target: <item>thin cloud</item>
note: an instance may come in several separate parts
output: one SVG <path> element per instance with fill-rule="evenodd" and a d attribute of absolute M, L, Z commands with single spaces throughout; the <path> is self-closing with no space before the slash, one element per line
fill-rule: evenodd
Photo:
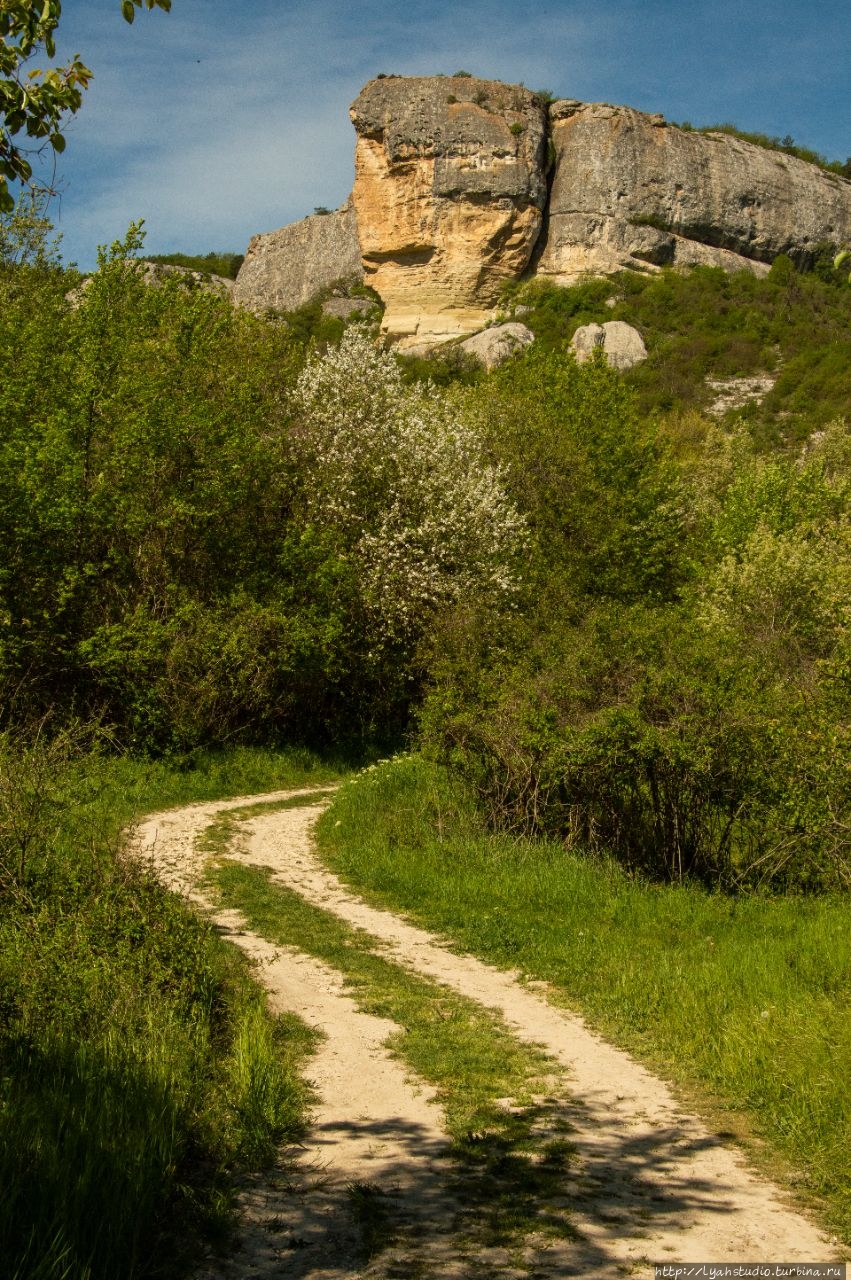
<path fill-rule="evenodd" d="M 364 82 L 379 72 L 405 74 L 451 73 L 463 66 L 473 72 L 587 99 L 626 103 L 697 123 L 730 117 L 742 126 L 793 136 L 834 156 L 851 151 L 836 103 L 848 100 L 851 47 L 845 0 L 822 0 L 817 32 L 802 25 L 804 12 L 798 0 L 756 0 L 743 8 L 738 0 L 683 6 L 674 0 L 484 0 L 465 3 L 398 4 L 367 0 L 355 8 L 340 0 L 241 0 L 175 0 L 171 14 L 142 12 L 131 29 L 121 21 L 117 0 L 64 0 L 61 55 L 80 50 L 97 75 L 81 112 L 67 130 L 68 148 L 60 163 L 66 186 L 60 212 L 67 256 L 91 266 L 95 244 L 120 236 L 131 218 L 146 217 L 150 231 L 149 248 L 244 248 L 251 235 L 299 218 L 317 205 L 334 205 L 345 198 L 352 184 L 354 137 L 346 110 Z"/>

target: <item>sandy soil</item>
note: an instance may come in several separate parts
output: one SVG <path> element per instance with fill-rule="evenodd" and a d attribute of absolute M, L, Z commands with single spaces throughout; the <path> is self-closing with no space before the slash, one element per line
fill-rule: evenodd
<path fill-rule="evenodd" d="M 231 856 L 270 869 L 277 880 L 381 940 L 384 955 L 500 1012 L 517 1038 L 542 1046 L 559 1065 L 578 1158 L 571 1162 L 565 1188 L 579 1240 L 535 1241 L 519 1256 L 494 1251 L 474 1256 L 452 1235 L 456 1209 L 444 1182 L 447 1141 L 428 1087 L 413 1081 L 383 1045 L 394 1024 L 359 1013 L 337 974 L 313 959 L 258 939 L 233 912 L 213 913 L 219 928 L 260 963 L 259 973 L 276 1008 L 294 1011 L 327 1036 L 308 1073 L 318 1097 L 311 1134 L 293 1172 L 284 1177 L 250 1184 L 243 1190 L 244 1247 L 232 1262 L 205 1269 L 203 1280 L 253 1275 L 335 1280 L 361 1276 L 458 1277 L 652 1276 L 653 1262 L 828 1262 L 844 1255 L 778 1189 L 748 1169 L 743 1156 L 680 1107 L 666 1084 L 589 1030 L 580 1018 L 548 1003 L 543 988 L 449 949 L 440 939 L 356 897 L 318 861 L 312 850 L 311 829 L 322 807 L 301 791 L 194 806 L 154 816 L 138 829 L 139 846 L 169 885 L 211 911 L 197 887 L 203 857 L 195 849 L 196 837 L 219 811 L 304 794 L 305 805 L 261 814 L 244 822 Z M 402 1241 L 366 1263 L 358 1258 L 358 1238 L 349 1209 L 359 1189 L 382 1189 Z"/>

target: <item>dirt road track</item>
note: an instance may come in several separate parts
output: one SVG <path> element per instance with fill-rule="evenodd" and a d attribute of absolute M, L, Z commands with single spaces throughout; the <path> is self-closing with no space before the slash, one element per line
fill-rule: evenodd
<path fill-rule="evenodd" d="M 580 1240 L 532 1241 L 522 1257 L 497 1250 L 472 1257 L 452 1234 L 456 1208 L 444 1183 L 446 1140 L 428 1086 L 416 1084 L 383 1045 L 394 1024 L 360 1013 L 333 969 L 299 953 L 273 946 L 247 930 L 235 912 L 212 913 L 218 927 L 257 961 L 274 1008 L 294 1011 L 327 1035 L 308 1072 L 319 1099 L 311 1132 L 294 1177 L 277 1186 L 256 1182 L 242 1195 L 246 1226 L 243 1248 L 233 1262 L 203 1271 L 204 1277 L 281 1276 L 317 1280 L 352 1280 L 356 1277 L 520 1277 L 652 1275 L 652 1262 L 828 1262 L 841 1257 L 839 1249 L 788 1203 L 778 1189 L 749 1170 L 742 1157 L 680 1108 L 667 1085 L 514 975 L 452 951 L 438 939 L 390 913 L 364 904 L 318 861 L 312 849 L 311 829 L 322 808 L 305 790 L 198 805 L 150 817 L 138 830 L 139 847 L 171 887 L 192 897 L 201 909 L 212 910 L 197 887 L 204 859 L 195 846 L 197 837 L 221 811 L 303 795 L 305 804 L 248 818 L 229 856 L 270 869 L 275 879 L 382 941 L 384 956 L 499 1011 L 517 1038 L 542 1046 L 561 1066 L 569 1098 L 564 1107 L 579 1157 L 571 1166 L 565 1189 Z M 354 1184 L 392 1190 L 394 1210 L 408 1238 L 360 1267 L 348 1206 Z"/>

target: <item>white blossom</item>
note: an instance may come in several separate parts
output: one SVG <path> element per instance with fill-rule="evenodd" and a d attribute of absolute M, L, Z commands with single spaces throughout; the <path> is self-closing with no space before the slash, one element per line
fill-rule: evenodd
<path fill-rule="evenodd" d="M 304 477 L 307 518 L 317 526 L 333 529 L 357 565 L 364 599 L 386 637 L 410 637 L 419 631 L 434 608 L 474 596 L 495 600 L 515 592 L 517 556 L 525 544 L 525 522 L 505 492 L 501 471 L 488 460 L 478 435 L 455 420 L 444 397 L 433 387 L 405 387 L 394 357 L 377 349 L 358 331 L 349 329 L 339 347 L 309 361 L 298 383 L 297 395 L 302 417 L 295 437 Z"/>

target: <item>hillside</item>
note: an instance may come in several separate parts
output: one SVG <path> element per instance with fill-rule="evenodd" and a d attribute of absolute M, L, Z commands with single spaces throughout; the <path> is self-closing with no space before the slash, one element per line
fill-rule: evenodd
<path fill-rule="evenodd" d="M 0 519 L 0 888 L 0 1156 L 11 1191 L 0 1219 L 0 1247 L 16 1278 L 106 1280 L 186 1273 L 194 1242 L 222 1232 L 233 1179 L 303 1132 L 305 1100 L 297 1069 L 312 1040 L 298 1021 L 272 1019 L 231 954 L 127 852 L 119 828 L 144 809 L 334 780 L 352 764 L 407 744 L 428 757 L 367 772 L 343 797 L 324 838 L 331 853 L 377 891 L 465 933 L 470 946 L 507 965 L 514 955 L 638 1052 L 650 1052 L 750 1118 L 848 1238 L 847 1086 L 823 1046 L 844 1045 L 845 955 L 839 925 L 851 877 L 849 640 L 851 448 L 847 421 L 851 287 L 826 261 L 807 274 L 781 255 L 763 275 L 704 267 L 618 273 L 564 287 L 542 279 L 501 283 L 493 308 L 530 326 L 536 342 L 489 373 L 450 346 L 423 361 L 376 346 L 380 307 L 308 307 L 263 318 L 168 271 L 154 281 L 141 265 L 138 228 L 108 251 L 82 294 L 33 222 L 4 228 L 9 251 L 0 267 L 0 412 L 3 422 Z M 649 358 L 624 375 L 599 358 L 578 364 L 567 346 L 578 323 L 615 317 L 640 329 Z M 573 885 L 589 939 L 619 936 L 635 963 L 605 970 L 590 941 L 575 947 L 562 926 Z M 719 381 L 764 378 L 756 398 L 736 405 Z M 736 1050 L 757 1026 L 760 1050 L 748 1075 Z M 751 922 L 778 944 L 745 953 Z M 782 1084 L 768 1091 L 765 1063 L 783 1058 Z M 781 1056 L 799 1029 L 813 1056 Z M 482 1197 L 488 1185 L 472 1144 L 469 1169 Z M 381 847 L 357 861 L 363 831 Z M 712 958 L 751 954 L 739 970 Z M 691 983 L 696 936 L 702 985 Z M 306 939 L 311 922 L 288 900 Z"/>
<path fill-rule="evenodd" d="M 368 284 L 385 304 L 382 333 L 404 350 L 420 352 L 482 328 L 494 317 L 504 285 L 530 277 L 562 285 L 627 269 L 650 276 L 664 266 L 711 266 L 763 276 L 781 253 L 803 268 L 851 240 L 851 184 L 837 166 L 826 167 L 794 147 L 774 147 L 731 128 L 700 132 L 630 108 L 538 95 L 523 87 L 466 75 L 449 77 L 380 77 L 366 84 L 350 110 L 356 134 L 354 189 L 346 206 L 252 239 L 234 291 L 237 302 L 260 313 L 269 309 L 292 310 L 341 280 Z"/>

